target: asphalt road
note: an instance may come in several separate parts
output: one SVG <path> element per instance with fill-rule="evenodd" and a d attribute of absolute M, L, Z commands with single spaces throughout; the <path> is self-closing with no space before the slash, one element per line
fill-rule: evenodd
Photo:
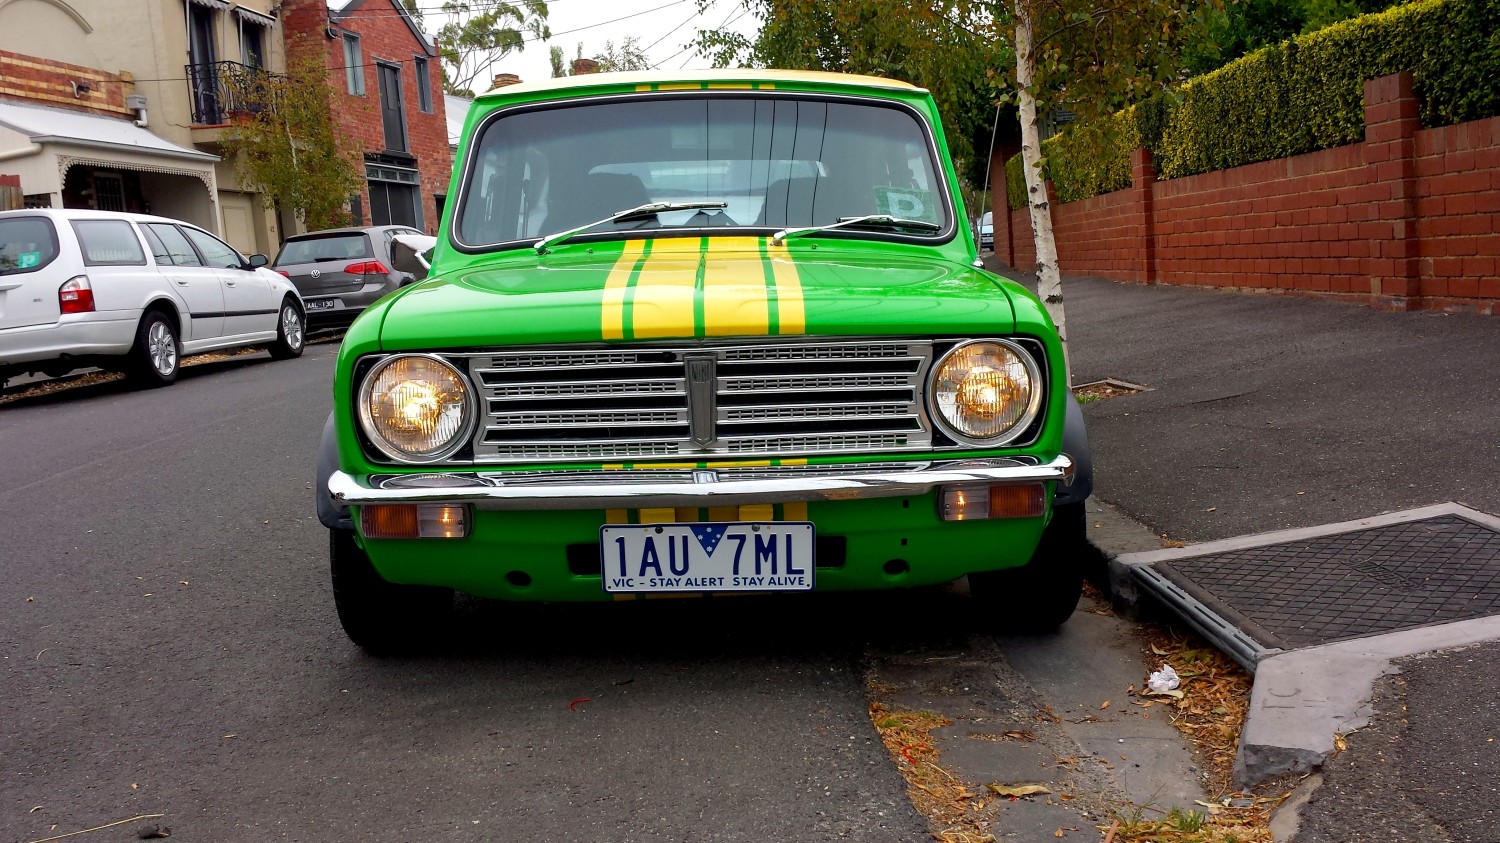
<path fill-rule="evenodd" d="M 1452 500 L 1491 513 L 1500 513 L 1500 484 L 1494 482 L 1500 451 L 1500 336 L 1495 318 L 1430 312 L 1390 313 L 1345 303 L 1179 287 L 1133 285 L 1069 277 L 1064 283 L 1074 383 L 1114 378 L 1148 386 L 1151 391 L 1085 404 L 1096 477 L 1096 495 L 1171 538 L 1194 542 L 1342 521 Z"/>
<path fill-rule="evenodd" d="M 185 369 L 178 385 L 144 393 L 111 383 L 0 406 L 0 840 L 31 840 L 147 814 L 166 814 L 87 835 L 88 840 L 133 840 L 139 827 L 161 823 L 182 840 L 641 840 L 920 840 L 928 836 L 867 717 L 861 642 L 889 624 L 881 600 L 826 600 L 813 611 L 756 600 L 536 608 L 469 601 L 461 609 L 461 647 L 422 659 L 381 661 L 365 657 L 340 632 L 333 609 L 326 569 L 326 532 L 312 514 L 313 449 L 330 404 L 333 345 L 313 345 L 301 360 L 275 363 L 263 354 Z"/>

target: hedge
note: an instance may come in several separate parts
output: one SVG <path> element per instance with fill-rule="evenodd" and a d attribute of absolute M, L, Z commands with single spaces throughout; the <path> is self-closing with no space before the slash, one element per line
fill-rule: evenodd
<path fill-rule="evenodd" d="M 1412 71 L 1424 126 L 1439 126 L 1500 115 L 1500 0 L 1420 0 L 1382 12 L 1357 17 L 1258 51 L 1184 84 L 1170 100 L 1161 96 L 1100 122 L 1111 129 L 1077 126 L 1043 144 L 1049 177 L 1055 182 L 1059 201 L 1073 201 L 1128 186 L 1131 142 L 1151 149 L 1158 178 L 1174 178 L 1274 159 L 1361 141 L 1364 132 L 1363 81 L 1405 70 Z"/>

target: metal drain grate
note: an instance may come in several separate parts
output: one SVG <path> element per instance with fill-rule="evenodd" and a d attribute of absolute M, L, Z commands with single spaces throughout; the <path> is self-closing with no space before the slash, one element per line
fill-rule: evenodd
<path fill-rule="evenodd" d="M 1483 514 L 1448 505 L 1443 514 L 1413 518 L 1419 511 L 1371 520 L 1393 522 L 1357 529 L 1335 524 L 1323 535 L 1314 530 L 1254 537 L 1179 550 L 1170 557 L 1131 567 L 1139 581 L 1250 666 L 1268 651 L 1297 648 L 1500 613 L 1500 526 Z"/>

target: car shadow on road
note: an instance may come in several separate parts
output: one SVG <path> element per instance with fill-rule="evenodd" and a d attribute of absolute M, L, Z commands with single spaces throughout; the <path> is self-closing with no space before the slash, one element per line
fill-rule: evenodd
<path fill-rule="evenodd" d="M 136 386 L 129 378 L 120 373 L 95 370 L 27 384 L 23 386 L 10 388 L 0 395 L 0 408 L 38 407 L 92 400 L 126 393 L 151 391 Z M 178 382 L 187 382 L 203 377 L 272 362 L 266 353 L 252 353 L 214 361 L 187 363 L 179 369 Z"/>
<path fill-rule="evenodd" d="M 966 595 L 952 587 L 932 587 L 897 591 L 838 594 L 738 596 L 580 604 L 530 604 L 461 598 L 453 627 L 435 655 L 474 660 L 593 657 L 638 660 L 658 651 L 671 660 L 716 660 L 740 656 L 814 656 L 853 657 L 869 648 L 951 648 L 985 626 Z"/>

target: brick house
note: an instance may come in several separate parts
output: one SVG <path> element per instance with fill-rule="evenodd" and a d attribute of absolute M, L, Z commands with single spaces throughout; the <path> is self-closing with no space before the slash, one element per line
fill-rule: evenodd
<path fill-rule="evenodd" d="M 285 0 L 280 9 L 290 65 L 312 54 L 326 63 L 330 104 L 338 135 L 354 145 L 363 158 L 365 188 L 350 202 L 354 224 L 405 224 L 435 234 L 446 198 L 452 164 L 437 47 L 397 0 Z"/>
<path fill-rule="evenodd" d="M 281 225 L 260 195 L 244 185 L 238 161 L 225 156 L 222 141 L 231 116 L 241 107 L 235 93 L 259 74 L 284 69 L 281 26 L 273 0 L 0 0 L 0 173 L 18 177 L 26 206 L 142 211 L 183 219 L 215 232 L 244 253 L 273 252 L 281 236 Z"/>

